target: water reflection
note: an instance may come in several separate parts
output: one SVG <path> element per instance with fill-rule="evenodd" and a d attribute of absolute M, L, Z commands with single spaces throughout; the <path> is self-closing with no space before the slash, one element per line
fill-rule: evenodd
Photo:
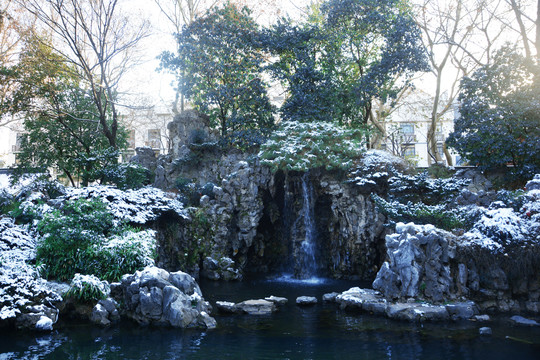
<path fill-rule="evenodd" d="M 236 301 L 272 295 L 289 297 L 289 302 L 279 312 L 265 316 L 231 315 L 217 317 L 219 328 L 208 332 L 159 328 L 146 328 L 128 323 L 109 329 L 104 329 L 88 326 L 70 326 L 46 335 L 26 333 L 0 333 L 0 360 L 9 359 L 239 359 L 408 359 L 536 359 L 540 349 L 540 329 L 511 327 L 503 321 L 491 323 L 493 337 L 479 337 L 478 328 L 484 325 L 468 322 L 440 324 L 414 324 L 356 313 L 343 312 L 333 304 L 320 304 L 305 308 L 295 306 L 294 299 L 300 295 L 320 296 L 324 292 L 345 290 L 350 284 L 326 282 L 319 286 L 261 281 L 229 284 L 218 283 L 206 284 L 202 290 L 206 297 L 212 300 L 231 300 Z M 530 341 L 533 345 L 506 339 L 506 335 Z"/>

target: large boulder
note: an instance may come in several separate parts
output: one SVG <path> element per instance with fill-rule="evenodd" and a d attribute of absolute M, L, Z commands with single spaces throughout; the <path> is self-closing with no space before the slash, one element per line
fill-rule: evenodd
<path fill-rule="evenodd" d="M 208 314 L 211 310 L 209 303 L 204 300 L 199 286 L 191 276 L 180 271 L 171 273 L 156 267 L 148 267 L 133 274 L 123 276 L 121 283 L 113 293 L 120 297 L 118 301 L 124 304 L 124 311 L 127 316 L 141 324 L 165 325 L 174 327 L 187 328 L 195 327 L 204 328 L 215 328 L 215 321 Z"/>
<path fill-rule="evenodd" d="M 374 289 L 379 290 L 387 299 L 399 299 L 423 297 L 432 301 L 439 302 L 447 298 L 453 297 L 453 281 L 450 270 L 450 261 L 453 256 L 455 238 L 452 234 L 438 229 L 431 225 L 421 225 L 397 223 L 396 228 L 396 234 L 386 235 L 387 258 L 373 283 Z"/>

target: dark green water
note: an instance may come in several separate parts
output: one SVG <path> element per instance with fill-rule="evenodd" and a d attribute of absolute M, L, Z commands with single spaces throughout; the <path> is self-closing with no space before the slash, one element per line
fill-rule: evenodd
<path fill-rule="evenodd" d="M 511 327 L 504 317 L 489 324 L 493 330 L 493 335 L 489 337 L 478 336 L 478 328 L 485 325 L 468 322 L 440 324 L 414 324 L 354 313 L 343 312 L 333 304 L 320 304 L 307 308 L 301 308 L 294 305 L 294 299 L 300 295 L 311 295 L 319 297 L 325 292 L 345 290 L 358 284 L 347 282 L 331 281 L 315 285 L 274 281 L 256 281 L 239 283 L 202 283 L 204 297 L 213 303 L 217 300 L 238 301 L 272 295 L 287 297 L 290 303 L 271 316 L 250 316 L 244 315 L 216 316 L 218 328 L 212 331 L 182 330 L 155 328 L 143 328 L 129 322 L 106 330 L 90 326 L 67 326 L 50 334 L 14 333 L 0 333 L 0 359 L 238 359 L 490 359 L 540 359 L 540 328 Z"/>

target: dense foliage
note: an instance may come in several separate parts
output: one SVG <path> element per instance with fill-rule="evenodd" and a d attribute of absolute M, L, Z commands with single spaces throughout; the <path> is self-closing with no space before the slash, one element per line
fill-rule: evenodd
<path fill-rule="evenodd" d="M 282 83 L 289 94 L 281 109 L 283 118 L 288 120 L 307 121 L 331 120 L 344 125 L 356 127 L 367 123 L 369 119 L 373 120 L 372 103 L 375 99 L 384 102 L 394 98 L 402 87 L 408 85 L 407 80 L 414 72 L 427 70 L 426 58 L 420 40 L 420 32 L 412 17 L 407 2 L 400 0 L 386 0 L 382 1 L 368 0 L 329 0 L 314 8 L 306 24 L 299 26 L 283 20 L 271 29 L 263 33 L 262 42 L 271 53 L 278 56 L 278 60 L 269 66 L 272 75 Z"/>
<path fill-rule="evenodd" d="M 84 185 L 96 179 L 93 173 L 104 170 L 107 165 L 116 166 L 118 155 L 117 150 L 110 148 L 108 140 L 101 131 L 94 103 L 88 90 L 81 86 L 75 70 L 66 64 L 66 59 L 54 51 L 43 38 L 34 37 L 27 41 L 17 64 L 10 68 L 9 79 L 12 83 L 11 102 L 2 109 L 15 115 L 24 116 L 24 133 L 20 141 L 20 152 L 17 156 L 18 164 L 17 175 L 32 172 L 43 173 L 52 168 L 61 173 L 74 185 L 80 182 Z M 94 160 L 116 151 L 116 157 L 110 158 L 107 164 Z M 116 143 L 121 146 L 125 145 L 125 134 L 121 128 Z"/>
<path fill-rule="evenodd" d="M 105 281 L 102 281 L 98 278 L 92 275 L 87 275 L 75 274 L 74 278 L 71 281 L 69 290 L 66 292 L 64 296 L 81 302 L 94 302 L 107 297 L 110 292 L 109 284 Z"/>
<path fill-rule="evenodd" d="M 38 222 L 37 229 L 41 235 L 37 248 L 36 259 L 42 275 L 47 278 L 62 280 L 70 280 L 77 273 L 94 275 L 102 279 L 113 281 L 117 280 L 124 274 L 134 272 L 153 262 L 150 258 L 152 250 L 144 244 L 152 243 L 153 238 L 152 234 L 145 232 L 137 233 L 123 225 L 116 222 L 104 203 L 98 200 L 78 200 L 65 202 L 60 210 L 54 210 L 44 215 L 43 219 Z"/>
<path fill-rule="evenodd" d="M 375 194 L 372 197 L 380 211 L 389 218 L 391 223 L 402 222 L 413 222 L 417 224 L 431 224 L 445 230 L 466 229 L 470 228 L 479 217 L 481 212 L 457 207 L 455 199 L 468 184 L 469 180 L 458 179 L 454 178 L 438 179 L 430 178 L 426 172 L 414 176 L 408 175 L 396 174 L 388 180 L 389 187 L 387 200 Z"/>
<path fill-rule="evenodd" d="M 540 66 L 524 58 L 514 48 L 507 47 L 500 50 L 493 58 L 492 63 L 479 69 L 470 77 L 464 78 L 461 83 L 460 108 L 460 116 L 455 122 L 454 132 L 449 136 L 447 143 L 473 164 L 485 169 L 492 169 L 509 164 L 513 165 L 516 175 L 526 179 L 540 171 Z"/>
<path fill-rule="evenodd" d="M 197 18 L 178 35 L 178 54 L 166 53 L 162 54 L 162 65 L 178 73 L 182 92 L 200 111 L 210 116 L 211 124 L 219 129 L 223 139 L 236 145 L 243 146 L 261 143 L 274 124 L 273 109 L 266 91 L 267 86 L 261 76 L 264 57 L 254 41 L 259 28 L 246 7 L 241 9 L 230 3 L 226 3 L 223 7 L 211 9 L 205 16 Z"/>
<path fill-rule="evenodd" d="M 359 129 L 350 129 L 328 122 L 299 123 L 295 122 L 284 122 L 279 130 L 275 131 L 270 139 L 261 146 L 260 156 L 262 163 L 271 167 L 273 171 L 286 170 L 307 171 L 314 168 L 337 169 L 346 169 L 352 166 L 355 160 L 362 156 L 365 150 L 365 132 Z"/>

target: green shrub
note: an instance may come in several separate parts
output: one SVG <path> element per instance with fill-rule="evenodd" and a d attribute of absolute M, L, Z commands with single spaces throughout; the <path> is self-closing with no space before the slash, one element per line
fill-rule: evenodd
<path fill-rule="evenodd" d="M 137 164 L 129 163 L 122 163 L 111 165 L 100 170 L 99 174 L 95 174 L 102 179 L 101 184 L 111 184 L 123 190 L 132 189 L 138 189 L 152 182 L 152 174 L 149 170 Z"/>
<path fill-rule="evenodd" d="M 96 181 L 102 184 L 111 184 L 123 190 L 140 188 L 152 182 L 152 175 L 149 170 L 137 164 L 129 163 L 118 163 L 118 159 L 120 154 L 119 150 L 112 148 L 94 152 L 88 155 L 81 154 L 76 161 L 82 169 L 86 169 L 82 173 L 82 185 L 85 186 L 89 183 Z"/>
<path fill-rule="evenodd" d="M 106 281 L 102 281 L 98 278 L 92 275 L 83 275 L 76 273 L 71 282 L 69 290 L 66 292 L 64 296 L 81 302 L 94 302 L 105 298 L 109 295 L 110 291 L 109 285 Z"/>
<path fill-rule="evenodd" d="M 397 201 L 401 203 L 412 202 L 421 202 L 428 205 L 444 204 L 452 202 L 455 197 L 471 182 L 467 179 L 457 179 L 453 178 L 445 179 L 432 179 L 426 171 L 420 174 L 412 176 L 400 174 L 396 174 L 389 179 L 389 199 Z"/>
<path fill-rule="evenodd" d="M 299 123 L 290 121 L 283 123 L 280 129 L 272 134 L 269 140 L 262 145 L 260 153 L 261 163 L 270 166 L 273 171 L 282 170 L 293 170 L 305 172 L 310 169 L 318 168 L 335 169 L 347 169 L 351 167 L 356 159 L 360 158 L 366 149 L 365 142 L 368 133 L 367 129 L 347 129 L 335 124 L 328 122 Z"/>
<path fill-rule="evenodd" d="M 139 233 L 127 230 L 125 225 L 116 222 L 104 203 L 98 200 L 85 200 L 67 201 L 60 210 L 55 210 L 45 215 L 43 219 L 38 223 L 37 228 L 41 236 L 37 246 L 36 260 L 43 277 L 56 279 L 64 281 L 69 280 L 77 273 L 97 275 L 99 278 L 113 281 L 119 280 L 123 274 L 133 272 L 151 263 L 152 241 L 154 234 L 148 231 Z"/>
<path fill-rule="evenodd" d="M 396 201 L 388 201 L 373 193 L 371 196 L 380 212 L 389 218 L 390 223 L 403 222 L 413 222 L 416 224 L 431 224 L 439 228 L 449 231 L 460 229 L 470 229 L 474 223 L 481 216 L 481 212 L 476 211 L 468 211 L 464 209 L 448 209 L 443 205 L 427 205 L 421 202 L 415 203 L 410 202 L 403 204 Z"/>
<path fill-rule="evenodd" d="M 11 211 L 12 211 L 15 205 L 14 202 L 14 196 L 12 195 L 4 189 L 0 189 L 0 214 L 7 214 Z"/>

